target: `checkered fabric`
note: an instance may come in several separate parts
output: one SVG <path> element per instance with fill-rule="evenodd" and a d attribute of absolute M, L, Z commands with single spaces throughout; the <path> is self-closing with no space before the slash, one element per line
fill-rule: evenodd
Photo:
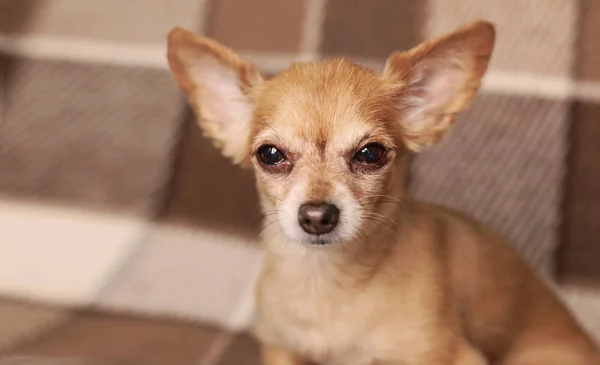
<path fill-rule="evenodd" d="M 251 173 L 231 166 L 202 136 L 165 63 L 166 34 L 173 26 L 182 26 L 210 36 L 238 50 L 269 76 L 296 61 L 345 55 L 359 63 L 381 69 L 387 55 L 477 19 L 488 19 L 497 25 L 497 47 L 480 96 L 444 142 L 416 157 L 410 166 L 409 188 L 415 196 L 463 210 L 505 235 L 519 252 L 553 284 L 588 329 L 600 338 L 600 39 L 600 0 L 362 0 L 0 0 L 0 357 L 0 364 L 73 364 L 192 365 L 257 364 L 257 345 L 245 332 L 253 314 L 253 284 L 262 258 L 256 244 L 260 219 Z"/>

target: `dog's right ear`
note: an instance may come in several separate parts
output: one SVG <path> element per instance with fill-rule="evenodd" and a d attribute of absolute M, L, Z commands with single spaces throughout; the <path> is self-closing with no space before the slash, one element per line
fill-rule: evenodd
<path fill-rule="evenodd" d="M 212 139 L 224 155 L 237 163 L 242 163 L 247 158 L 248 140 L 253 111 L 253 96 L 264 81 L 254 66 L 250 63 L 241 59 L 236 53 L 211 39 L 198 36 L 187 30 L 180 28 L 175 28 L 168 35 L 168 60 L 170 68 L 180 86 L 196 113 L 204 133 Z"/>

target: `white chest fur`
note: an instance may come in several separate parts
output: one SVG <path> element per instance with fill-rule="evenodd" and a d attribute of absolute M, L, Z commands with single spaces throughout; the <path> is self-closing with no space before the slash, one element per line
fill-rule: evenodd
<path fill-rule="evenodd" d="M 427 275 L 413 275 L 412 271 L 397 270 L 392 260 L 378 262 L 369 272 L 368 266 L 334 256 L 328 251 L 305 250 L 287 247 L 285 254 L 281 252 L 266 259 L 258 288 L 257 314 L 255 332 L 264 343 L 281 346 L 304 356 L 308 359 L 322 364 L 369 365 L 375 363 L 415 363 L 432 349 L 431 335 L 435 330 L 437 321 L 426 304 L 438 295 L 422 282 Z"/>
<path fill-rule="evenodd" d="M 314 361 L 330 364 L 362 365 L 370 363 L 372 359 L 363 354 L 369 353 L 365 347 L 369 346 L 367 333 L 371 332 L 367 325 L 373 312 L 361 294 L 348 287 L 342 282 L 338 280 L 334 271 L 340 269 L 325 261 L 318 255 L 306 257 L 301 261 L 289 260 L 278 262 L 264 273 L 259 285 L 258 313 L 256 327 L 257 334 L 263 341 L 292 349 Z"/>

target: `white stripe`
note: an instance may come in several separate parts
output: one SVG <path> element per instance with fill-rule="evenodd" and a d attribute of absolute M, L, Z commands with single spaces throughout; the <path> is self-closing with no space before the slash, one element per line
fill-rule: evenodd
<path fill-rule="evenodd" d="M 600 82 L 583 82 L 565 78 L 523 73 L 509 72 L 492 70 L 484 77 L 482 88 L 484 91 L 503 94 L 526 96 L 542 97 L 552 99 L 561 99 L 574 98 L 587 101 L 600 101 Z"/>
<path fill-rule="evenodd" d="M 574 95 L 576 86 L 574 82 L 566 78 L 543 76 L 532 74 L 528 74 L 498 71 L 490 71 L 485 77 L 483 82 L 482 89 L 486 91 L 501 93 L 505 93 L 523 95 L 537 95 L 552 98 L 563 99 Z"/>
<path fill-rule="evenodd" d="M 593 102 L 591 101 L 600 101 L 600 82 L 577 82 L 574 88 L 574 93 L 573 97 L 581 100 Z"/>
<path fill-rule="evenodd" d="M 204 353 L 197 363 L 197 365 L 215 365 L 219 363 L 225 353 L 225 352 L 233 340 L 234 338 L 234 334 L 230 332 L 225 331 L 217 335 L 211 342 L 205 354 Z"/>
<path fill-rule="evenodd" d="M 305 15 L 302 30 L 303 34 L 300 44 L 300 52 L 304 55 L 316 55 L 318 52 L 321 40 L 326 0 L 307 0 L 305 7 Z"/>
<path fill-rule="evenodd" d="M 145 223 L 136 219 L 105 214 L 95 213 L 66 208 L 0 201 L 0 293 L 4 295 L 65 305 L 87 305 L 92 301 L 116 268 L 126 259 L 144 230 Z"/>
<path fill-rule="evenodd" d="M 199 1 L 199 8 L 198 13 L 202 15 L 197 17 L 196 16 L 196 20 L 195 29 L 196 29 L 200 30 L 203 34 L 206 32 L 207 28 L 208 16 L 210 13 L 210 9 L 208 9 L 208 5 L 209 1 L 207 0 L 196 0 Z"/>
<path fill-rule="evenodd" d="M 0 51 L 18 56 L 52 60 L 74 61 L 132 66 L 159 68 L 167 68 L 165 45 L 130 45 L 108 41 L 99 42 L 73 38 L 57 38 L 46 36 L 25 36 L 21 37 L 0 35 Z"/>
<path fill-rule="evenodd" d="M 0 34 L 0 52 L 19 56 L 39 59 L 82 62 L 165 69 L 168 67 L 166 60 L 166 43 L 150 45 L 132 44 L 104 41 L 92 41 L 74 38 L 58 38 L 46 36 L 8 36 Z M 298 55 L 269 53 L 253 53 L 243 53 L 243 56 L 253 62 L 265 72 L 276 72 L 285 69 L 293 62 L 301 59 Z M 314 59 L 315 55 L 306 55 L 306 60 Z"/>
<path fill-rule="evenodd" d="M 73 61 L 156 68 L 167 68 L 164 44 L 145 45 L 100 41 L 93 41 L 71 38 L 57 38 L 45 36 L 8 36 L 0 34 L 0 52 L 29 57 L 43 59 Z M 579 82 L 563 77 L 556 77 L 536 74 L 490 70 L 484 80 L 483 87 L 485 91 L 524 96 L 535 96 L 555 99 L 578 98 L 583 100 L 600 101 L 600 82 Z M 316 53 L 308 52 L 314 47 L 308 39 L 316 35 L 305 35 L 306 39 L 304 46 L 306 52 L 300 55 L 292 54 L 263 53 L 241 52 L 243 56 L 253 62 L 263 71 L 269 73 L 274 73 L 289 67 L 293 62 L 311 60 L 319 57 Z M 384 61 L 373 59 L 355 59 L 357 63 L 380 70 L 383 66 Z M 323 0 L 310 0 L 318 2 Z"/>
<path fill-rule="evenodd" d="M 598 341 L 600 341 L 600 292 L 597 288 L 591 287 L 590 288 L 578 287 L 568 284 L 561 287 L 560 292 L 562 298 L 567 304 L 579 321 L 594 338 Z"/>
<path fill-rule="evenodd" d="M 234 331 L 238 331 L 246 329 L 251 325 L 254 317 L 255 309 L 255 289 L 259 274 L 262 267 L 262 254 L 256 264 L 253 271 L 249 273 L 248 280 L 245 290 L 243 292 L 239 303 L 228 320 L 228 328 Z"/>

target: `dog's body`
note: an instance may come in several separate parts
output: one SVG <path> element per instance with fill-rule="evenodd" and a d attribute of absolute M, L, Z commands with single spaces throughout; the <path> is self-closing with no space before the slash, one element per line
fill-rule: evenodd
<path fill-rule="evenodd" d="M 266 262 L 259 288 L 257 334 L 266 343 L 279 348 L 292 349 L 304 357 L 320 363 L 343 364 L 487 364 L 478 356 L 479 351 L 494 363 L 511 364 L 593 364 L 593 346 L 562 306 L 522 260 L 496 236 L 470 220 L 443 208 L 407 201 L 397 215 L 398 228 L 383 231 L 369 238 L 369 247 L 357 244 L 355 250 L 317 250 L 281 247 L 282 238 L 276 232 L 264 238 L 268 247 Z M 283 364 L 302 362 L 273 362 Z"/>
<path fill-rule="evenodd" d="M 266 249 L 266 258 L 257 293 L 258 310 L 255 331 L 264 346 L 264 365 L 298 365 L 310 362 L 346 365 L 600 365 L 594 344 L 540 279 L 502 240 L 473 221 L 447 209 L 415 202 L 406 197 L 402 185 L 407 155 L 439 140 L 458 114 L 468 106 L 479 87 L 493 47 L 494 29 L 489 23 L 480 22 L 406 52 L 393 53 L 382 76 L 343 59 L 299 64 L 265 82 L 252 65 L 216 42 L 179 29 L 172 32 L 169 41 L 169 60 L 172 71 L 200 117 L 200 124 L 226 155 L 237 163 L 254 166 L 266 225 L 261 237 Z"/>

